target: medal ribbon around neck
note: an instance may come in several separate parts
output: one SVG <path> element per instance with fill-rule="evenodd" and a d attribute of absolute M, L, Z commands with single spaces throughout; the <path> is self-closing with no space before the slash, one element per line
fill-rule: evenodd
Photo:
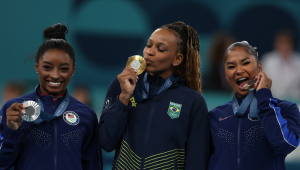
<path fill-rule="evenodd" d="M 239 106 L 238 102 L 234 93 L 232 101 L 232 106 L 234 114 L 234 115 L 239 116 L 243 116 L 250 104 L 250 113 L 249 117 L 252 118 L 258 119 L 257 104 L 257 100 L 255 95 L 257 91 L 253 90 L 251 91 L 250 91 L 244 100 L 243 100 L 241 105 Z"/>
<path fill-rule="evenodd" d="M 65 99 L 64 99 L 56 110 L 54 114 L 54 115 L 49 114 L 45 112 L 44 111 L 43 103 L 41 99 L 39 98 L 37 94 L 36 95 L 36 100 L 40 107 L 41 107 L 41 111 L 40 115 L 34 122 L 34 123 L 39 124 L 43 122 L 44 121 L 51 121 L 51 120 L 60 116 L 61 116 L 68 106 L 70 100 L 70 96 L 67 92 L 66 95 Z M 35 93 L 37 91 L 38 85 L 35 89 Z"/>
<path fill-rule="evenodd" d="M 136 98 L 136 100 L 140 102 L 148 98 L 148 96 L 155 96 L 163 92 L 169 88 L 173 83 L 174 78 L 173 74 L 169 77 L 159 89 L 156 93 L 150 94 L 149 91 L 149 82 L 147 80 L 148 73 L 146 72 L 143 78 L 143 83 L 141 83 L 142 89 L 142 96 L 139 92 L 138 87 L 138 83 L 134 91 L 134 95 Z"/>

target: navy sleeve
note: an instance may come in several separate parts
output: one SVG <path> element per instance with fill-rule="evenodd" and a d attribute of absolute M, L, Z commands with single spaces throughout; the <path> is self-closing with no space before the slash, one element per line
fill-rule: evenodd
<path fill-rule="evenodd" d="M 204 169 L 203 170 L 208 168 L 209 156 L 209 122 L 208 111 L 206 103 L 203 97 L 202 96 L 199 100 L 195 100 L 194 105 L 193 113 L 191 113 L 189 132 L 188 133 L 188 138 L 186 144 L 186 148 L 185 169 L 189 170 L 202 169 Z"/>
<path fill-rule="evenodd" d="M 2 116 L 2 119 L 0 125 L 0 170 L 9 169 L 12 167 L 19 153 L 20 149 L 20 130 L 13 130 L 6 126 L 6 111 L 9 107 L 11 104 L 10 105 L 6 103 L 2 108 L 0 112 L 0 116 Z"/>
<path fill-rule="evenodd" d="M 87 111 L 87 113 L 91 113 L 91 118 L 92 118 L 90 126 L 88 129 L 88 132 L 85 138 L 82 148 L 82 157 L 81 155 L 82 166 L 83 170 L 98 169 L 102 169 L 101 166 L 102 166 L 101 153 L 97 139 L 97 131 L 98 123 L 96 113 L 93 111 Z"/>
<path fill-rule="evenodd" d="M 298 146 L 300 141 L 299 137 L 300 133 L 300 117 L 299 110 L 296 104 L 286 101 L 282 101 L 273 98 L 270 89 L 260 89 L 256 94 L 259 116 L 268 140 L 275 151 L 282 154 L 288 154 L 294 150 Z"/>
<path fill-rule="evenodd" d="M 114 79 L 110 85 L 110 86 L 107 92 L 104 107 L 101 115 L 99 124 L 98 135 L 101 147 L 106 151 L 109 152 L 113 151 L 113 150 L 119 146 L 122 140 L 125 127 L 127 123 L 127 114 L 131 107 L 125 105 L 119 100 L 118 96 L 120 95 L 121 91 L 119 83 L 117 79 Z"/>

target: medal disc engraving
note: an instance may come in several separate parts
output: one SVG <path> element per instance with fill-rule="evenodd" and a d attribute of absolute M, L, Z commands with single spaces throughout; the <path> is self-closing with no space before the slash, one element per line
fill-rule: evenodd
<path fill-rule="evenodd" d="M 134 69 L 137 73 L 137 75 L 141 74 L 145 69 L 146 67 L 146 63 L 143 57 L 138 55 L 133 55 L 135 56 L 130 57 L 127 62 L 126 65 L 126 67 L 129 67 Z"/>
<path fill-rule="evenodd" d="M 23 104 L 25 108 L 25 114 L 24 112 L 21 116 L 24 121 L 30 122 L 34 121 L 39 117 L 40 113 L 41 110 L 39 105 L 34 101 L 27 101 L 23 103 Z"/>

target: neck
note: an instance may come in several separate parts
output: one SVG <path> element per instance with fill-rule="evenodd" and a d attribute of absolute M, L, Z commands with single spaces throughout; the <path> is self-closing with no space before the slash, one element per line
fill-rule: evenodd
<path fill-rule="evenodd" d="M 156 75 L 160 76 L 165 79 L 167 80 L 173 73 L 172 70 L 165 70 L 167 71 L 159 72 L 153 73 L 155 72 L 149 73 L 151 76 L 155 76 Z"/>
<path fill-rule="evenodd" d="M 40 85 L 39 91 L 40 89 L 40 94 L 46 95 L 59 96 L 64 96 L 66 92 L 66 89 L 63 90 L 63 91 L 56 93 L 52 93 L 45 89 L 43 89 Z"/>

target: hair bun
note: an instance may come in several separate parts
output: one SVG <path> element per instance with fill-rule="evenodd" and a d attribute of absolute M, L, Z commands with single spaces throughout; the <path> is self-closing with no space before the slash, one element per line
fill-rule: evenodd
<path fill-rule="evenodd" d="M 66 26 L 59 23 L 57 24 L 56 24 L 52 26 L 48 27 L 43 31 L 44 35 L 44 39 L 61 39 L 66 40 L 65 37 L 65 36 L 68 32 L 68 30 Z"/>
<path fill-rule="evenodd" d="M 247 41 L 242 41 L 242 43 L 249 44 Z"/>

